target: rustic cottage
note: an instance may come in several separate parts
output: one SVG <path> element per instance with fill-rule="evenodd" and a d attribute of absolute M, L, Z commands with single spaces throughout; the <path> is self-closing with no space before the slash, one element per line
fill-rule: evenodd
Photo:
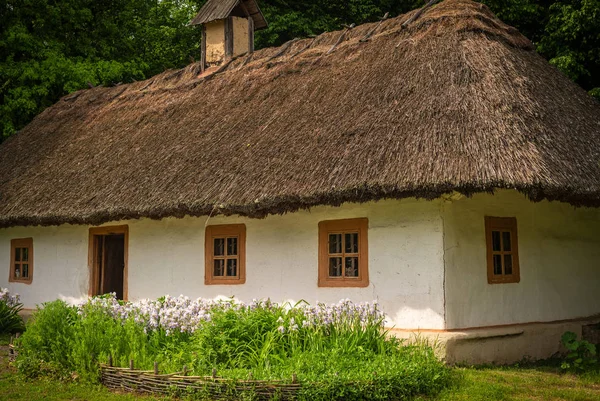
<path fill-rule="evenodd" d="M 254 0 L 209 1 L 192 24 L 203 24 L 202 61 L 142 82 L 83 90 L 64 97 L 0 147 L 0 285 L 20 294 L 27 308 L 56 298 L 75 299 L 112 291 L 127 300 L 182 294 L 192 297 L 234 296 L 245 301 L 257 298 L 335 302 L 344 297 L 359 302 L 378 299 L 388 317 L 388 326 L 400 337 L 416 332 L 445 341 L 448 360 L 508 362 L 526 356 L 542 358 L 556 352 L 560 335 L 567 330 L 579 331 L 600 321 L 600 104 L 537 54 L 529 40 L 496 18 L 486 6 L 466 0 L 446 0 L 424 11 L 287 43 L 281 47 L 253 51 L 253 31 L 267 25 Z"/>

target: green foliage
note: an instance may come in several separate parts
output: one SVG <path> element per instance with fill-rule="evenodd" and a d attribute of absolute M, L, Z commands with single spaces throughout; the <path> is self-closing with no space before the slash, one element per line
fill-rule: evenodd
<path fill-rule="evenodd" d="M 55 376 L 64 371 L 64 367 L 71 367 L 70 346 L 76 335 L 74 324 L 77 318 L 76 308 L 68 306 L 61 300 L 45 304 L 43 308 L 36 310 L 27 325 L 27 330 L 17 341 L 19 348 L 19 357 L 17 365 L 20 371 L 31 378 L 44 374 Z"/>
<path fill-rule="evenodd" d="M 284 0 L 267 0 L 260 2 L 261 8 L 270 26 L 265 30 L 257 32 L 256 39 L 256 47 L 267 47 L 281 44 L 296 37 L 300 38 L 340 29 L 342 25 L 354 23 L 358 24 L 377 20 L 387 12 L 394 16 L 401 14 L 422 5 L 422 1 L 416 0 L 325 0 L 308 0 L 295 2 Z"/>
<path fill-rule="evenodd" d="M 24 329 L 23 321 L 19 313 L 22 310 L 23 306 L 21 303 L 11 304 L 0 299 L 0 334 L 10 333 L 9 334 L 20 332 Z"/>
<path fill-rule="evenodd" d="M 108 2 L 89 0 L 71 0 L 58 2 L 47 0 L 30 0 L 18 1 L 8 0 L 0 4 L 0 112 L 0 137 L 10 135 L 25 125 L 38 113 L 55 102 L 63 95 L 91 85 L 111 85 L 115 83 L 143 79 L 169 68 L 181 67 L 189 63 L 190 57 L 196 55 L 200 38 L 199 30 L 186 27 L 187 23 L 197 10 L 196 2 L 189 0 L 115 0 Z"/>
<path fill-rule="evenodd" d="M 381 321 L 364 319 L 360 321 L 342 320 L 336 323 L 316 325 L 302 324 L 306 319 L 303 309 L 264 303 L 252 308 L 223 307 L 217 306 L 211 310 L 211 316 L 194 331 L 151 329 L 137 316 L 131 315 L 124 320 L 114 317 L 96 303 L 77 309 L 59 301 L 55 301 L 36 311 L 19 342 L 17 365 L 20 372 L 30 379 L 44 375 L 65 378 L 76 375 L 86 382 L 98 382 L 98 361 L 106 361 L 110 354 L 116 366 L 127 367 L 131 358 L 138 369 L 151 370 L 155 360 L 162 372 L 176 372 L 186 365 L 193 375 L 210 375 L 215 368 L 220 376 L 231 379 L 247 379 L 250 372 L 256 380 L 282 380 L 290 383 L 293 373 L 304 386 L 299 400 L 360 400 L 401 399 L 418 394 L 434 394 L 444 388 L 450 380 L 450 371 L 435 356 L 434 349 L 425 343 L 403 344 L 395 338 L 388 338 L 381 329 Z M 232 394 L 237 399 L 254 397 L 250 394 Z M 201 393 L 184 394 L 196 399 L 204 397 Z"/>
<path fill-rule="evenodd" d="M 600 0 L 565 0 L 552 4 L 549 8 L 549 18 L 545 30 L 545 34 L 541 40 L 538 49 L 554 65 L 573 80 L 588 90 L 592 90 L 591 94 L 600 99 L 598 95 L 600 88 Z"/>
<path fill-rule="evenodd" d="M 584 371 L 596 366 L 598 362 L 596 346 L 585 340 L 577 340 L 577 335 L 572 332 L 565 332 L 561 338 L 561 343 L 567 350 L 567 354 L 564 361 L 561 365 L 562 370 Z"/>

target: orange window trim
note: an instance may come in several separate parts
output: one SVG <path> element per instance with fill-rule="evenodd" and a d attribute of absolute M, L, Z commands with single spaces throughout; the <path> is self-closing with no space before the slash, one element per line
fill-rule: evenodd
<path fill-rule="evenodd" d="M 366 287 L 369 285 L 368 266 L 368 218 L 357 218 L 355 219 L 348 219 L 323 221 L 319 223 L 319 240 L 318 287 Z M 358 262 L 359 268 L 358 277 L 329 277 L 329 234 L 335 234 L 348 233 L 350 232 L 358 233 L 359 248 L 358 257 Z M 346 263 L 343 259 L 342 263 Z"/>
<path fill-rule="evenodd" d="M 214 225 L 206 227 L 205 236 L 205 285 L 237 285 L 244 284 L 246 280 L 246 226 L 243 224 L 232 224 L 228 225 Z M 227 267 L 227 256 L 219 257 L 215 258 L 214 253 L 214 239 L 225 238 L 225 247 L 227 249 L 226 238 L 238 238 L 238 250 L 236 256 L 228 259 L 237 259 L 237 275 L 229 277 L 225 276 L 214 276 L 214 261 L 217 259 L 224 259 L 225 270 Z"/>
<path fill-rule="evenodd" d="M 23 238 L 21 239 L 12 239 L 11 242 L 10 264 L 9 275 L 9 282 L 28 284 L 31 284 L 33 277 L 34 262 L 33 245 L 33 238 Z M 23 264 L 28 264 L 28 277 L 24 278 L 15 278 L 15 272 L 16 264 L 22 265 Z M 19 262 L 16 261 L 16 249 L 27 248 L 28 250 L 28 258 L 27 263 L 23 263 L 21 256 Z M 22 266 L 20 266 L 20 271 L 23 272 Z"/>
<path fill-rule="evenodd" d="M 485 219 L 487 262 L 487 268 L 488 284 L 520 283 L 520 271 L 518 247 L 517 222 L 516 218 L 512 217 L 494 217 L 486 216 Z M 498 275 L 494 274 L 494 262 L 493 258 L 494 254 L 498 254 L 503 255 L 501 259 L 504 267 L 504 255 L 508 254 L 512 255 L 512 274 L 502 274 Z M 492 241 L 492 231 L 510 232 L 511 241 L 511 251 L 504 251 L 502 241 L 500 251 L 494 251 Z"/>

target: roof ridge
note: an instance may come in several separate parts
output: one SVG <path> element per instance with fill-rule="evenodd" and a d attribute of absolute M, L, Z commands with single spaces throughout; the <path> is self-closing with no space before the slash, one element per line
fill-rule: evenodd
<path fill-rule="evenodd" d="M 255 70 L 264 67 L 270 68 L 276 65 L 282 64 L 312 49 L 321 49 L 320 58 L 330 55 L 323 48 L 331 45 L 331 43 L 318 43 L 325 38 L 334 38 L 349 32 L 344 39 L 337 45 L 335 50 L 340 50 L 358 44 L 365 45 L 379 38 L 405 32 L 410 35 L 433 23 L 451 19 L 455 21 L 477 19 L 485 25 L 491 25 L 513 35 L 518 35 L 522 41 L 507 41 L 509 45 L 519 47 L 530 50 L 534 49 L 530 41 L 519 33 L 516 29 L 505 24 L 492 14 L 487 6 L 470 0 L 443 0 L 438 3 L 426 8 L 417 20 L 410 21 L 412 17 L 424 8 L 416 9 L 395 17 L 387 18 L 383 21 L 367 22 L 354 27 L 350 31 L 346 28 L 333 31 L 326 31 L 314 37 L 292 39 L 279 46 L 274 46 L 260 49 L 248 55 L 247 53 L 230 59 L 220 66 L 217 71 L 205 76 L 200 76 L 200 62 L 192 63 L 179 69 L 170 69 L 142 81 L 118 85 L 120 87 L 127 87 L 120 94 L 126 93 L 128 89 L 151 92 L 160 91 L 178 90 L 188 87 L 194 87 L 221 74 Z M 434 17 L 428 16 L 440 7 L 454 4 L 452 3 L 477 5 L 483 13 L 477 14 L 468 13 L 449 15 L 442 14 Z M 81 92 L 94 91 L 100 87 L 86 88 L 65 96 L 60 100 L 69 101 L 78 97 Z M 361 41 L 364 32 L 370 32 L 375 26 L 380 31 L 372 33 L 367 41 Z M 398 41 L 397 48 L 405 41 L 411 42 L 411 38 L 404 38 Z M 174 83 L 171 87 L 154 85 L 159 83 L 163 84 Z M 411 22 L 410 26 L 405 26 L 405 22 Z M 181 83 L 183 76 L 188 78 Z M 474 29 L 468 28 L 463 31 L 469 31 Z M 356 35 L 352 31 L 361 33 Z M 501 34 L 495 37 L 502 38 Z"/>

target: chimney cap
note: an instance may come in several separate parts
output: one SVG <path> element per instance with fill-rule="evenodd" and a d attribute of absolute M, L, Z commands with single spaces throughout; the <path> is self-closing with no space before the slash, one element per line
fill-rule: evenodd
<path fill-rule="evenodd" d="M 189 25 L 197 25 L 207 23 L 212 21 L 224 19 L 233 14 L 237 14 L 235 11 L 248 18 L 252 18 L 254 23 L 255 30 L 263 29 L 268 27 L 267 22 L 258 5 L 256 0 L 208 0 L 200 10 L 198 14 L 190 21 Z"/>

